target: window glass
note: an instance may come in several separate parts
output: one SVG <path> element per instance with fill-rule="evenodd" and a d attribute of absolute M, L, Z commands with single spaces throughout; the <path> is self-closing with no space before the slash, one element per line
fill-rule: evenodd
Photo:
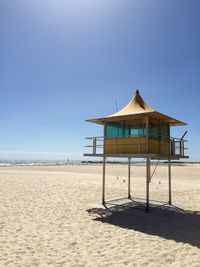
<path fill-rule="evenodd" d="M 158 125 L 154 124 L 150 124 L 150 130 L 149 132 L 151 137 L 156 137 L 154 138 L 163 137 L 167 137 L 169 135 L 168 126 L 167 124 Z"/>
<path fill-rule="evenodd" d="M 110 124 L 108 125 L 106 125 L 106 137 L 111 137 L 109 138 L 114 137 L 112 138 L 117 137 L 128 137 L 129 135 L 129 128 L 124 126 L 118 126 Z"/>
<path fill-rule="evenodd" d="M 168 127 L 168 125 L 162 125 L 161 128 L 161 135 L 166 137 L 169 136 Z"/>
<path fill-rule="evenodd" d="M 130 132 L 131 137 L 142 137 L 146 136 L 147 131 L 145 127 L 143 126 L 133 126 L 135 127 L 131 127 Z"/>
<path fill-rule="evenodd" d="M 119 125 L 109 124 L 107 125 L 106 126 L 106 137 L 110 138 L 121 137 L 145 137 L 147 134 L 147 129 L 142 125 L 138 125 L 133 127 L 121 126 Z"/>
<path fill-rule="evenodd" d="M 158 137 L 159 135 L 158 128 L 157 127 L 154 127 L 150 128 L 150 135 L 154 137 Z"/>

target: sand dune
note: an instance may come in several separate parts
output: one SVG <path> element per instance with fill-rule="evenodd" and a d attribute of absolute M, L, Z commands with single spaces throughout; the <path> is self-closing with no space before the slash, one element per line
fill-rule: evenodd
<path fill-rule="evenodd" d="M 186 212 L 182 211 L 178 212 L 159 209 L 154 209 L 148 214 L 141 210 L 136 209 L 124 210 L 101 216 L 94 213 L 88 213 L 88 209 L 96 208 L 101 199 L 101 176 L 102 166 L 96 165 L 45 167 L 0 167 L 0 266 L 83 266 L 181 266 L 200 266 L 200 165 L 175 166 L 172 170 L 173 178 L 172 182 L 173 188 L 172 192 L 173 202 L 183 206 Z M 106 195 L 109 199 L 126 196 L 127 192 L 127 170 L 126 166 L 108 164 L 107 169 Z M 167 181 L 167 167 L 159 166 L 150 186 L 151 192 L 151 198 L 164 201 L 168 200 Z M 144 167 L 138 166 L 132 168 L 132 195 L 136 197 L 145 197 L 145 190 Z"/>

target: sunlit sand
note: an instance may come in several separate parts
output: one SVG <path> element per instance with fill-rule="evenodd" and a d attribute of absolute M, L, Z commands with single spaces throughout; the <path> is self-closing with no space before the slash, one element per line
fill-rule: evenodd
<path fill-rule="evenodd" d="M 200 164 L 172 166 L 172 202 L 182 206 L 186 212 L 182 211 L 178 212 L 163 211 L 159 209 L 152 209 L 148 214 L 144 210 L 134 209 L 103 215 L 88 212 L 87 210 L 98 207 L 101 201 L 102 165 L 80 165 L 45 167 L 0 167 L 0 266 L 92 266 L 185 266 L 200 266 Z M 126 196 L 127 192 L 127 166 L 107 164 L 106 197 L 109 199 Z M 168 182 L 164 167 L 160 167 L 150 185 L 150 198 L 166 201 L 168 200 Z M 134 197 L 145 197 L 145 167 L 132 168 L 131 192 Z"/>

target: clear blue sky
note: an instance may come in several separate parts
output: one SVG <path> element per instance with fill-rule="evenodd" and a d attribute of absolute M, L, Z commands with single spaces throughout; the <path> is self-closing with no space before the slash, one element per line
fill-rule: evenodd
<path fill-rule="evenodd" d="M 1 124 L 0 137 L 0 158 L 54 159 L 81 158 L 86 143 L 83 137 L 88 136 L 102 135 L 101 127 L 85 122 L 85 119 L 107 115 L 115 112 L 115 99 L 117 99 L 119 109 L 128 103 L 138 87 L 144 99 L 151 106 L 159 111 L 188 123 L 188 127 L 179 127 L 172 131 L 175 136 L 180 137 L 185 130 L 190 130 L 188 135 L 191 160 L 200 160 L 200 143 L 199 139 L 200 123 L 200 0 L 189 1 L 181 0 L 108 0 L 15 0 L 11 1 L 1 0 L 0 5 L 0 120 Z"/>

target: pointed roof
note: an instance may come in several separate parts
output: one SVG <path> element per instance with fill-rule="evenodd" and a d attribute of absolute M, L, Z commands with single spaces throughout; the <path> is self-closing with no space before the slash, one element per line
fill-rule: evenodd
<path fill-rule="evenodd" d="M 131 100 L 124 108 L 117 112 L 111 115 L 107 116 L 108 117 L 124 116 L 127 115 L 139 114 L 144 113 L 151 112 L 155 111 L 150 106 L 146 104 L 140 95 L 139 90 L 137 90 L 134 97 Z"/>
<path fill-rule="evenodd" d="M 136 90 L 136 91 L 135 95 L 127 105 L 119 111 L 111 115 L 109 115 L 103 118 L 91 119 L 86 121 L 100 124 L 104 124 L 106 122 L 113 122 L 129 120 L 138 117 L 142 117 L 147 116 L 162 120 L 168 123 L 172 126 L 175 126 L 186 125 L 186 123 L 180 121 L 158 112 L 153 109 L 147 104 L 145 102 L 140 95 L 139 90 Z"/>

